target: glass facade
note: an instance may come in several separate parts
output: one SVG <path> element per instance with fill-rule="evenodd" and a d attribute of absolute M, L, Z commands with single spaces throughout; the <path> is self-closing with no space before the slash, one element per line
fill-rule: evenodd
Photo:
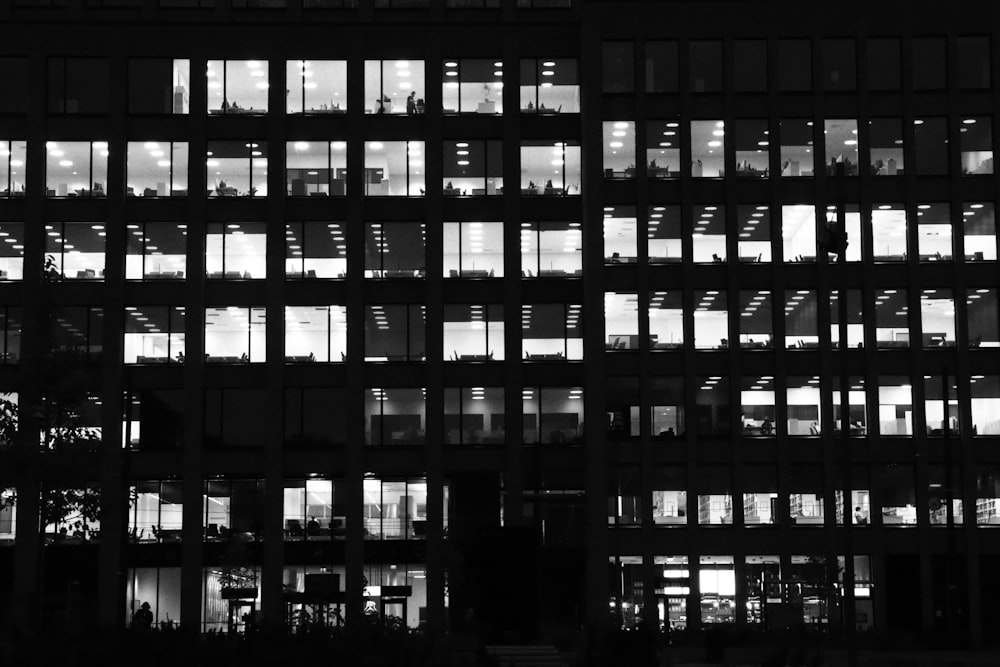
<path fill-rule="evenodd" d="M 248 633 L 259 619 L 299 629 L 307 613 L 329 628 L 376 613 L 431 632 L 457 631 L 475 619 L 510 630 L 516 605 L 495 601 L 502 590 L 527 607 L 525 636 L 544 635 L 552 618 L 576 627 L 597 623 L 690 632 L 725 623 L 753 631 L 781 613 L 792 627 L 868 630 L 918 632 L 941 625 L 945 569 L 972 640 L 989 627 L 988 592 L 1000 585 L 994 530 L 1000 523 L 1000 327 L 992 66 L 997 24 L 930 12 L 904 33 L 886 17 L 872 17 L 871 37 L 811 26 L 822 3 L 791 7 L 781 19 L 734 7 L 739 38 L 712 24 L 705 6 L 678 22 L 679 2 L 637 2 L 628 22 L 611 0 L 194 2 L 140 2 L 174 39 L 169 50 L 139 41 L 126 53 L 111 46 L 112 31 L 142 28 L 113 3 L 86 3 L 115 15 L 105 24 L 81 12 L 94 36 L 47 47 L 25 4 L 0 11 L 25 31 L 0 45 L 0 76 L 25 98 L 0 100 L 0 570 L 61 549 L 102 550 L 88 582 L 121 589 L 118 596 L 93 596 L 93 616 L 110 625 L 130 622 L 147 601 L 155 623 Z M 86 452 L 100 462 L 60 488 L 28 487 L 19 465 L 63 450 Z M 220 21 L 239 16 L 252 32 L 262 8 L 276 37 L 246 41 Z M 558 572 L 558 586 L 502 572 L 510 561 Z M 184 48 L 185 21 L 203 29 L 208 50 Z M 54 367 L 75 380 L 72 392 L 37 380 Z M 129 454 L 119 495 L 107 495 L 122 449 Z M 940 561 L 957 534 L 963 547 L 946 568 Z"/>

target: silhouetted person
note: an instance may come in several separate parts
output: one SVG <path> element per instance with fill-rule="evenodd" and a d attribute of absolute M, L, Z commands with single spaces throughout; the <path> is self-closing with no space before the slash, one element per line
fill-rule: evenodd
<path fill-rule="evenodd" d="M 132 629 L 140 631 L 149 631 L 152 625 L 153 619 L 153 615 L 148 602 L 143 602 L 138 610 L 135 611 L 132 618 Z"/>
<path fill-rule="evenodd" d="M 406 112 L 408 115 L 412 115 L 416 113 L 415 90 L 407 97 L 406 106 Z"/>

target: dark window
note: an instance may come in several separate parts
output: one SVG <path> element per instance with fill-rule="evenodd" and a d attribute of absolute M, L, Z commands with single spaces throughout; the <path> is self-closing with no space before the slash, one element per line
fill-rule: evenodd
<path fill-rule="evenodd" d="M 778 46 L 778 78 L 779 90 L 787 92 L 807 91 L 811 89 L 811 43 L 807 40 L 802 39 L 798 40 L 780 40 Z"/>
<path fill-rule="evenodd" d="M 990 87 L 990 43 L 988 37 L 959 37 L 958 42 L 958 86 L 963 89 L 985 89 Z"/>
<path fill-rule="evenodd" d="M 27 109 L 28 90 L 27 81 L 27 62 L 25 58 L 3 57 L 0 61 L 0 81 L 3 81 L 3 95 L 0 95 L 0 113 L 24 113 Z"/>
<path fill-rule="evenodd" d="M 48 108 L 50 113 L 64 114 L 100 114 L 109 112 L 109 69 L 107 60 L 99 58 L 50 58 L 48 63 L 49 79 L 49 95 Z"/>
<path fill-rule="evenodd" d="M 646 46 L 646 92 L 655 93 L 668 93 L 677 92 L 679 87 L 678 74 L 678 43 L 671 41 L 658 41 L 656 42 L 648 42 Z"/>
<path fill-rule="evenodd" d="M 124 437 L 130 448 L 146 451 L 180 450 L 184 439 L 184 392 L 180 390 L 156 389 L 158 390 L 142 390 L 137 393 L 126 395 L 124 409 L 126 416 L 124 427 Z"/>
<path fill-rule="evenodd" d="M 912 47 L 914 90 L 940 90 L 945 88 L 946 76 L 946 47 L 944 38 L 936 37 L 914 38 Z"/>
<path fill-rule="evenodd" d="M 129 61 L 128 85 L 129 105 L 129 112 L 135 114 L 188 114 L 190 101 L 189 60 L 152 59 L 134 59 Z"/>
<path fill-rule="evenodd" d="M 234 447 L 263 447 L 266 433 L 267 398 L 264 389 L 210 388 L 205 392 L 205 448 Z"/>
<path fill-rule="evenodd" d="M 296 388 L 285 389 L 285 444 L 290 447 L 321 448 L 344 446 L 346 439 L 345 425 L 347 421 L 345 390 L 337 388 Z"/>
<path fill-rule="evenodd" d="M 572 8 L 572 0 L 518 0 L 517 6 L 520 8 Z"/>
<path fill-rule="evenodd" d="M 722 90 L 723 78 L 723 68 L 722 45 L 721 41 L 695 41 L 690 44 L 690 84 L 692 92 L 698 93 L 709 92 L 718 92 Z"/>
<path fill-rule="evenodd" d="M 357 0 L 303 0 L 303 8 L 358 8 Z"/>
<path fill-rule="evenodd" d="M 634 51 L 633 44 L 629 42 L 604 42 L 603 47 L 603 92 L 608 93 L 628 93 L 634 91 Z"/>
<path fill-rule="evenodd" d="M 823 66 L 824 88 L 829 91 L 839 91 L 854 90 L 856 86 L 856 68 L 855 39 L 828 39 L 823 41 Z"/>
<path fill-rule="evenodd" d="M 900 41 L 895 38 L 879 38 L 867 40 L 867 67 L 868 85 L 871 90 L 899 90 L 901 82 Z"/>
<path fill-rule="evenodd" d="M 21 308 L 0 306 L 0 365 L 15 364 L 20 360 L 21 344 Z"/>
<path fill-rule="evenodd" d="M 735 42 L 734 51 L 734 83 L 736 92 L 762 92 L 767 90 L 767 59 L 766 40 L 741 40 Z"/>
<path fill-rule="evenodd" d="M 914 119 L 915 155 L 917 175 L 943 175 L 948 173 L 948 140 L 947 121 L 943 118 Z"/>
<path fill-rule="evenodd" d="M 52 310 L 49 320 L 49 329 L 48 333 L 51 337 L 51 350 L 56 353 L 73 353 L 99 361 L 103 348 L 103 309 L 99 307 L 79 306 L 77 307 L 64 307 Z"/>

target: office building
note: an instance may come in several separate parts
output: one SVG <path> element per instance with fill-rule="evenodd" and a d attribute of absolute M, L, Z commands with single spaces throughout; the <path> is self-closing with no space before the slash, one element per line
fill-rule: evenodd
<path fill-rule="evenodd" d="M 432 632 L 466 632 L 472 618 L 493 633 L 528 640 L 602 623 L 694 631 L 728 623 L 744 629 L 802 626 L 891 633 L 954 632 L 977 644 L 1000 616 L 993 602 L 1000 587 L 1000 342 L 994 153 L 998 12 L 995 2 L 707 0 L 15 0 L 0 7 L 0 203 L 1 431 L 0 594 L 12 613 L 34 595 L 48 614 L 69 594 L 102 626 L 123 627 L 146 601 L 157 623 L 239 632 L 249 619 L 295 627 L 304 611 L 332 626 L 365 613 L 395 616 Z"/>

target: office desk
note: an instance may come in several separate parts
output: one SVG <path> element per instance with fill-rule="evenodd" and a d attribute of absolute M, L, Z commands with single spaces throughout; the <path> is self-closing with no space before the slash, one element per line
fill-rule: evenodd
<path fill-rule="evenodd" d="M 209 109 L 209 115 L 262 115 L 268 112 L 265 110 L 259 110 L 252 108 L 234 108 L 230 107 L 224 110 L 222 109 Z"/>
<path fill-rule="evenodd" d="M 387 355 L 383 356 L 365 356 L 365 362 L 395 362 L 418 361 L 424 361 L 424 357 L 421 355 Z"/>
<path fill-rule="evenodd" d="M 183 279 L 184 275 L 184 271 L 159 271 L 155 272 L 147 272 L 144 277 L 146 280 L 171 279 Z"/>
<path fill-rule="evenodd" d="M 490 277 L 490 271 L 484 270 L 477 270 L 462 270 L 461 277 L 466 278 L 485 278 Z"/>
<path fill-rule="evenodd" d="M 213 363 L 249 363 L 249 359 L 241 359 L 240 357 L 230 356 L 218 356 L 206 355 L 206 362 Z"/>
<path fill-rule="evenodd" d="M 810 516 L 798 516 L 794 517 L 796 525 L 822 525 L 824 522 L 824 517 Z"/>
<path fill-rule="evenodd" d="M 542 354 L 526 353 L 525 358 L 529 360 L 543 360 L 547 361 L 556 360 L 566 360 L 562 353 L 548 353 Z"/>
<path fill-rule="evenodd" d="M 851 426 L 849 429 L 849 437 L 862 437 L 866 435 L 866 427 L 856 426 Z M 834 426 L 833 432 L 835 436 L 840 436 L 842 429 L 838 426 Z"/>
<path fill-rule="evenodd" d="M 466 354 L 458 355 L 457 361 L 489 361 L 493 359 L 492 353 L 490 354 Z"/>
<path fill-rule="evenodd" d="M 177 542 L 181 541 L 182 534 L 182 530 L 178 529 L 161 529 L 155 532 L 160 541 L 169 542 Z"/>
<path fill-rule="evenodd" d="M 654 516 L 654 524 L 659 525 L 687 525 L 687 516 Z"/>
<path fill-rule="evenodd" d="M 138 355 L 135 363 L 144 364 L 165 364 L 169 363 L 173 360 L 166 356 L 154 357 L 156 356 L 146 356 Z"/>
<path fill-rule="evenodd" d="M 923 347 L 943 347 L 954 346 L 954 342 L 948 340 L 946 335 L 944 332 L 936 333 L 925 333 L 922 334 L 922 343 Z"/>
<path fill-rule="evenodd" d="M 485 101 L 478 103 L 477 108 L 477 113 L 482 114 L 496 114 L 496 103 L 492 101 Z"/>

